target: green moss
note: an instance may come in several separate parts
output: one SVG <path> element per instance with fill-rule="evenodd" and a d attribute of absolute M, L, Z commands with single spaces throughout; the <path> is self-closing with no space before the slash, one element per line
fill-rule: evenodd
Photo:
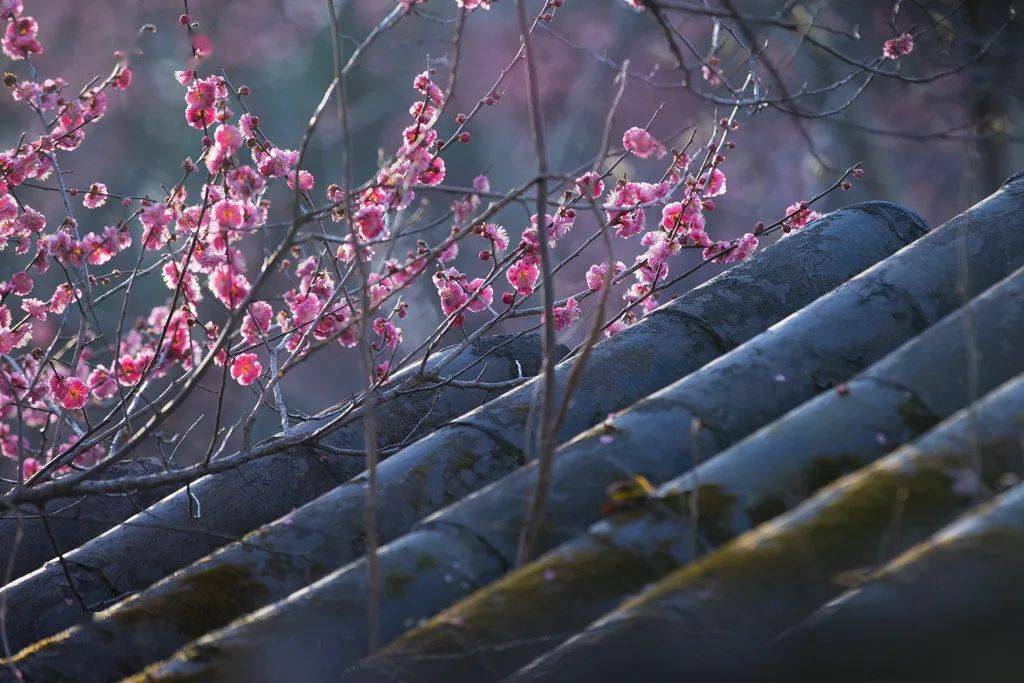
<path fill-rule="evenodd" d="M 474 469 L 477 463 L 477 458 L 472 452 L 466 451 L 457 459 L 449 464 L 447 476 L 452 477 L 458 476 L 461 472 Z"/>
<path fill-rule="evenodd" d="M 817 601 L 837 588 L 828 582 L 836 573 L 877 561 L 879 543 L 892 526 L 895 502 L 902 500 L 901 537 L 911 537 L 915 530 L 929 533 L 946 522 L 969 502 L 953 492 L 953 473 L 960 464 L 941 459 L 922 457 L 904 460 L 899 468 L 883 461 L 850 478 L 838 482 L 807 506 L 741 536 L 705 558 L 679 570 L 627 604 L 623 609 L 639 609 L 685 592 L 698 594 L 711 589 L 717 596 L 715 609 L 722 609 L 724 599 L 736 608 L 755 611 L 756 602 L 783 593 Z M 697 605 L 711 603 L 697 597 Z"/>
<path fill-rule="evenodd" d="M 717 545 L 733 536 L 733 519 L 736 496 L 720 484 L 709 483 L 696 486 L 696 505 L 698 513 L 698 528 L 706 540 Z M 688 519 L 690 512 L 693 489 L 672 490 L 666 494 L 652 499 L 659 507 L 668 507 L 677 515 Z"/>
<path fill-rule="evenodd" d="M 199 636 L 263 605 L 267 598 L 266 588 L 252 576 L 250 566 L 224 563 L 208 567 L 180 578 L 177 585 L 172 588 L 141 596 L 137 599 L 131 599 L 118 609 L 110 613 L 111 620 L 128 628 L 135 628 L 158 621 L 162 623 L 171 623 L 179 633 L 190 638 Z"/>
<path fill-rule="evenodd" d="M 676 492 L 661 499 L 683 517 L 689 517 L 692 505 L 696 504 L 697 514 L 697 529 L 700 536 L 713 546 L 718 546 L 732 538 L 735 534 L 733 519 L 736 497 L 720 484 L 700 484 L 695 490 L 697 499 L 693 500 L 694 490 Z"/>
<path fill-rule="evenodd" d="M 466 598 L 423 625 L 407 633 L 383 651 L 380 655 L 401 657 L 403 653 L 447 653 L 464 651 L 468 647 L 483 647 L 519 640 L 542 644 L 546 635 L 571 633 L 616 604 L 622 595 L 634 591 L 679 565 L 666 554 L 644 557 L 617 548 L 599 548 L 550 554 L 511 573 Z"/>
<path fill-rule="evenodd" d="M 900 404 L 898 411 L 903 420 L 905 425 L 914 433 L 919 435 L 925 433 L 941 421 L 941 418 L 932 411 L 915 395 L 911 394 L 909 398 Z"/>
<path fill-rule="evenodd" d="M 841 455 L 837 456 L 815 458 L 806 469 L 805 478 L 804 492 L 810 494 L 830 484 L 843 476 L 859 469 L 865 464 L 865 459 L 854 455 Z"/>
<path fill-rule="evenodd" d="M 208 662 L 220 652 L 216 646 L 205 644 L 187 646 L 171 659 L 153 664 L 134 676 L 124 679 L 124 683 L 200 683 L 211 680 L 211 673 Z"/>
<path fill-rule="evenodd" d="M 414 577 L 409 574 L 402 572 L 391 572 L 384 577 L 384 589 L 387 597 L 396 599 L 402 597 L 406 588 L 414 581 Z"/>
<path fill-rule="evenodd" d="M 437 563 L 436 559 L 430 554 L 423 554 L 417 559 L 415 567 L 417 571 L 424 571 L 436 567 Z"/>
<path fill-rule="evenodd" d="M 787 511 L 789 507 L 784 499 L 780 496 L 766 495 L 756 502 L 748 506 L 746 510 L 747 515 L 752 525 L 756 526 L 764 522 L 771 520 Z"/>

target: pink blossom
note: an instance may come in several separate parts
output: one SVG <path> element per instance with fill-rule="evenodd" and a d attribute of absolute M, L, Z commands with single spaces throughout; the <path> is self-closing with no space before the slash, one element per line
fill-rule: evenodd
<path fill-rule="evenodd" d="M 464 286 L 465 278 L 456 268 L 449 268 L 434 274 L 432 278 L 440 299 L 443 312 L 447 317 L 462 307 L 470 298 Z"/>
<path fill-rule="evenodd" d="M 21 304 L 21 308 L 32 317 L 41 320 L 45 320 L 48 316 L 48 303 L 39 299 L 33 298 L 25 298 Z"/>
<path fill-rule="evenodd" d="M 172 212 L 162 203 L 157 203 L 144 208 L 139 218 L 145 229 L 143 235 L 143 246 L 149 250 L 158 250 L 164 246 L 169 236 L 166 229 L 172 218 Z"/>
<path fill-rule="evenodd" d="M 26 205 L 22 213 L 15 222 L 15 229 L 29 233 L 38 233 L 43 231 L 46 226 L 46 218 L 39 212 Z"/>
<path fill-rule="evenodd" d="M 600 174 L 593 172 L 588 172 L 575 179 L 577 189 L 581 196 L 597 199 L 604 192 L 605 186 Z"/>
<path fill-rule="evenodd" d="M 719 71 L 711 66 L 707 65 L 703 65 L 701 68 L 701 74 L 705 81 L 712 87 L 718 87 L 723 82 Z"/>
<path fill-rule="evenodd" d="M 420 183 L 430 186 L 435 186 L 443 182 L 446 174 L 446 169 L 444 160 L 439 156 L 433 158 L 429 166 L 418 174 L 417 178 Z"/>
<path fill-rule="evenodd" d="M 267 301 L 257 301 L 250 304 L 241 324 L 240 331 L 246 343 L 251 345 L 260 342 L 269 332 L 273 315 L 273 309 Z"/>
<path fill-rule="evenodd" d="M 288 174 L 287 186 L 294 191 L 296 189 L 295 182 L 295 176 L 298 175 L 299 183 L 299 190 L 303 192 L 311 192 L 314 186 L 315 179 L 312 173 L 304 169 L 302 169 L 295 173 Z"/>
<path fill-rule="evenodd" d="M 443 104 L 443 94 L 438 86 L 432 80 L 429 73 L 425 71 L 414 78 L 413 87 L 421 93 L 428 96 L 435 104 L 439 106 Z M 474 7 L 469 7 L 470 10 L 482 2 L 486 2 L 489 6 L 489 0 L 465 0 L 467 4 L 472 3 Z M 458 0 L 461 4 L 462 0 Z"/>
<path fill-rule="evenodd" d="M 110 82 L 112 87 L 118 90 L 124 91 L 129 88 L 133 80 L 133 73 L 130 67 L 126 66 L 121 66 L 113 80 Z"/>
<path fill-rule="evenodd" d="M 118 361 L 118 382 L 123 386 L 132 386 L 141 381 L 143 375 L 152 359 L 152 354 L 140 354 L 136 356 L 129 354 L 123 354 Z"/>
<path fill-rule="evenodd" d="M 480 235 L 492 241 L 495 251 L 505 251 L 508 247 L 509 241 L 509 237 L 508 233 L 504 227 L 491 223 L 487 223 L 481 228 Z"/>
<path fill-rule="evenodd" d="M 574 297 L 569 297 L 564 306 L 556 306 L 552 309 L 555 330 L 559 331 L 574 324 L 580 318 L 582 311 Z"/>
<path fill-rule="evenodd" d="M 480 174 L 473 178 L 473 187 L 476 192 L 483 193 L 489 192 L 491 188 L 489 180 L 487 176 L 483 174 Z"/>
<path fill-rule="evenodd" d="M 91 372 L 87 380 L 90 391 L 96 398 L 103 399 L 109 398 L 115 394 L 117 390 L 117 383 L 114 377 L 104 366 L 99 366 Z"/>
<path fill-rule="evenodd" d="M 402 340 L 402 330 L 392 322 L 383 318 L 376 318 L 373 323 L 373 329 L 376 334 L 381 337 L 386 347 L 394 350 Z"/>
<path fill-rule="evenodd" d="M 29 457 L 30 458 L 25 458 L 22 464 L 22 475 L 24 480 L 28 480 L 38 472 L 41 468 L 41 464 L 37 458 Z"/>
<path fill-rule="evenodd" d="M 638 127 L 632 127 L 625 132 L 622 139 L 622 143 L 624 148 L 638 157 L 644 159 L 654 156 L 659 159 L 665 156 L 666 152 L 665 147 L 654 138 L 650 133 L 643 129 Z"/>
<path fill-rule="evenodd" d="M 13 196 L 9 194 L 0 195 L 0 224 L 9 222 L 16 218 L 18 214 L 18 206 L 17 202 Z"/>
<path fill-rule="evenodd" d="M 69 410 L 76 410 L 82 408 L 85 404 L 89 395 L 88 387 L 82 379 L 75 377 L 64 378 L 55 373 L 51 377 L 49 381 L 49 388 L 55 399 L 60 406 Z"/>
<path fill-rule="evenodd" d="M 83 204 L 86 208 L 93 209 L 101 207 L 105 204 L 107 200 L 108 190 L 105 184 L 100 182 L 96 182 L 91 185 L 89 190 L 83 198 Z"/>
<path fill-rule="evenodd" d="M 43 51 L 42 46 L 37 39 L 38 31 L 38 23 L 33 17 L 24 16 L 7 23 L 4 37 L 0 43 L 5 54 L 13 60 L 20 60 L 32 54 L 39 54 Z"/>
<path fill-rule="evenodd" d="M 640 243 L 648 249 L 643 257 L 650 265 L 655 266 L 663 264 L 670 258 L 681 251 L 681 245 L 678 239 L 663 231 L 653 231 L 645 234 Z"/>
<path fill-rule="evenodd" d="M 356 211 L 354 222 L 362 240 L 372 240 L 378 237 L 385 230 L 384 211 L 383 207 L 373 204 L 369 204 L 361 207 Z"/>
<path fill-rule="evenodd" d="M 795 230 L 802 228 L 811 222 L 819 219 L 822 214 L 812 210 L 807 207 L 806 202 L 797 202 L 786 208 L 786 218 L 783 224 L 790 229 Z"/>
<path fill-rule="evenodd" d="M 6 354 L 11 352 L 14 348 L 19 348 L 28 342 L 32 328 L 30 324 L 23 324 L 15 330 L 11 330 L 12 318 L 11 313 L 7 306 L 0 305 L 0 354 Z"/>
<path fill-rule="evenodd" d="M 293 150 L 288 150 L 275 147 L 258 158 L 256 150 L 253 151 L 254 160 L 257 162 L 257 167 L 260 173 L 268 177 L 284 177 L 288 175 L 298 162 L 298 152 Z"/>
<path fill-rule="evenodd" d="M 663 207 L 661 225 L 662 229 L 669 232 L 686 235 L 695 230 L 703 231 L 705 224 L 704 218 L 701 212 L 701 205 L 698 198 L 694 197 L 682 202 L 673 202 Z"/>
<path fill-rule="evenodd" d="M 607 278 L 608 268 L 608 263 L 595 264 L 590 266 L 585 276 L 588 287 L 591 291 L 600 291 L 604 286 Z M 625 271 L 625 264 L 621 261 L 614 263 L 614 271 L 612 279 Z"/>
<path fill-rule="evenodd" d="M 19 271 L 12 276 L 9 283 L 0 286 L 0 293 L 12 293 L 18 296 L 24 297 L 31 292 L 34 286 L 34 281 L 30 274 L 26 271 Z"/>
<path fill-rule="evenodd" d="M 449 238 L 443 245 L 437 256 L 438 260 L 445 264 L 455 260 L 459 253 L 459 245 L 454 239 Z"/>
<path fill-rule="evenodd" d="M 215 146 L 219 147 L 226 155 L 232 155 L 243 145 L 243 138 L 236 127 L 228 124 L 222 124 L 217 127 L 214 136 Z"/>
<path fill-rule="evenodd" d="M 52 296 L 48 303 L 50 312 L 58 315 L 63 313 L 69 304 L 76 298 L 81 296 L 81 291 L 77 289 L 73 289 L 66 282 L 56 287 Z"/>
<path fill-rule="evenodd" d="M 17 18 L 23 11 L 23 4 L 22 0 L 0 0 L 0 19 Z"/>
<path fill-rule="evenodd" d="M 466 309 L 473 312 L 481 312 L 491 305 L 493 301 L 493 287 L 489 285 L 485 287 L 483 278 L 476 278 L 468 283 L 467 289 L 473 296 Z"/>
<path fill-rule="evenodd" d="M 914 50 L 914 38 L 909 32 L 888 40 L 883 43 L 883 58 L 895 60 L 902 56 L 908 55 Z"/>
<path fill-rule="evenodd" d="M 231 195 L 237 198 L 249 199 L 258 194 L 262 191 L 266 184 L 264 177 L 260 174 L 250 165 L 244 165 L 228 171 L 226 178 Z"/>
<path fill-rule="evenodd" d="M 216 203 L 213 208 L 213 216 L 218 226 L 223 230 L 236 230 L 242 227 L 245 215 L 245 211 L 242 202 L 233 200 L 224 199 Z"/>
<path fill-rule="evenodd" d="M 239 307 L 249 292 L 250 286 L 248 280 L 231 265 L 219 266 L 211 275 L 209 286 L 216 298 L 229 308 L 233 309 Z"/>
<path fill-rule="evenodd" d="M 162 278 L 167 289 L 174 291 L 180 286 L 188 301 L 194 303 L 198 303 L 202 298 L 201 292 L 194 276 L 192 272 L 186 272 L 182 278 L 181 266 L 177 261 L 172 261 L 165 264 L 162 269 Z"/>
<path fill-rule="evenodd" d="M 728 242 L 720 241 L 709 246 L 703 250 L 702 255 L 703 259 L 711 259 L 716 263 L 732 263 L 741 261 L 750 257 L 758 246 L 758 238 L 751 233 L 746 233 L 733 244 Z"/>
<path fill-rule="evenodd" d="M 626 212 L 607 212 L 609 222 L 615 226 L 615 236 L 622 238 L 628 238 L 642 231 L 645 226 L 645 211 L 641 208 L 637 208 L 632 211 Z"/>
<path fill-rule="evenodd" d="M 262 371 L 262 367 L 255 353 L 242 353 L 235 357 L 231 363 L 230 372 L 231 377 L 237 381 L 240 385 L 245 386 L 251 385 L 260 375 Z"/>
<path fill-rule="evenodd" d="M 604 333 L 606 337 L 610 337 L 620 332 L 628 327 L 628 323 L 621 319 L 617 319 L 608 325 Z"/>
<path fill-rule="evenodd" d="M 707 174 L 702 175 L 698 183 L 703 189 L 702 195 L 705 197 L 711 198 L 726 194 L 726 176 L 719 168 L 713 168 L 710 173 L 710 181 Z"/>
<path fill-rule="evenodd" d="M 533 293 L 535 287 L 539 276 L 539 270 L 535 261 L 527 258 L 523 258 L 512 264 L 507 271 L 506 276 L 509 282 L 521 296 L 528 296 Z"/>
<path fill-rule="evenodd" d="M 87 260 L 90 265 L 101 265 L 107 262 L 130 245 L 132 241 L 130 231 L 125 227 L 119 228 L 112 226 L 106 226 L 101 234 L 90 233 L 82 240 L 87 256 Z"/>
<path fill-rule="evenodd" d="M 250 113 L 244 113 L 239 120 L 239 127 L 242 134 L 246 139 L 255 139 L 259 119 Z"/>

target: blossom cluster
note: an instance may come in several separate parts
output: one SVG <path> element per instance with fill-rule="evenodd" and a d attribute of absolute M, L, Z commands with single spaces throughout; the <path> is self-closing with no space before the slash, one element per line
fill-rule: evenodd
<path fill-rule="evenodd" d="M 159 199 L 113 194 L 104 181 L 89 179 L 82 189 L 69 188 L 60 160 L 79 148 L 93 125 L 106 115 L 109 95 L 130 89 L 135 78 L 128 57 L 118 53 L 109 75 L 76 92 L 62 77 L 39 78 L 31 59 L 44 53 L 38 25 L 18 0 L 0 0 L 4 54 L 28 67 L 29 78 L 4 77 L 13 100 L 33 111 L 42 129 L 0 153 L 0 249 L 25 262 L 0 287 L 0 454 L 21 461 L 24 478 L 52 468 L 58 475 L 102 459 L 118 418 L 208 364 L 259 402 L 293 362 L 331 343 L 348 349 L 366 341 L 373 359 L 372 381 L 385 381 L 406 335 L 401 326 L 410 309 L 403 292 L 421 280 L 432 285 L 441 322 L 436 339 L 473 316 L 481 323 L 537 313 L 525 304 L 544 284 L 543 250 L 568 252 L 581 215 L 592 209 L 603 232 L 632 247 L 633 261 L 595 262 L 585 273 L 586 288 L 553 301 L 551 318 L 539 321 L 563 332 L 578 323 L 591 296 L 620 288 L 622 308 L 604 327 L 613 335 L 655 308 L 677 255 L 692 249 L 708 262 L 731 263 L 749 258 L 759 246 L 759 230 L 727 242 L 712 238 L 708 216 L 727 191 L 724 149 L 735 124 L 725 120 L 698 162 L 658 140 L 648 127 L 630 127 L 623 133 L 621 154 L 661 165 L 660 175 L 645 181 L 596 170 L 567 176 L 562 197 L 525 221 L 515 241 L 484 204 L 494 193 L 487 175 L 477 175 L 465 189 L 446 187 L 445 151 L 455 142 L 470 143 L 467 115 L 453 116 L 457 129 L 447 139 L 439 134 L 449 97 L 430 68 L 412 78 L 407 124 L 398 135 L 392 152 L 363 183 L 353 186 L 321 183 L 302 166 L 304 151 L 275 144 L 249 105 L 249 88 L 234 88 L 226 74 L 202 73 L 202 58 L 211 48 L 194 49 L 192 62 L 173 76 L 183 90 L 180 124 L 194 136 L 199 158 L 183 160 L 184 176 Z M 278 238 L 269 231 L 273 185 L 285 186 L 315 237 L 281 249 L 278 274 L 254 256 Z M 115 329 L 103 330 L 92 306 L 111 293 L 130 297 L 137 280 L 151 274 L 163 283 L 167 297 L 132 323 L 123 313 Z M 438 240 L 419 239 L 402 255 L 399 240 L 408 238 L 406 214 L 420 192 L 448 191 L 455 196 Z M 59 192 L 66 215 L 54 221 L 24 201 L 27 188 Z M 787 209 L 782 230 L 797 230 L 819 216 L 804 201 Z M 490 9 L 489 0 L 456 0 L 464 10 Z M 106 226 L 97 217 L 118 210 L 123 217 Z M 495 104 L 502 94 L 492 90 L 479 103 Z M 29 433 L 53 434 L 34 446 Z M 405 0 L 410 10 L 422 0 Z M 315 194 L 327 205 L 316 209 Z"/>

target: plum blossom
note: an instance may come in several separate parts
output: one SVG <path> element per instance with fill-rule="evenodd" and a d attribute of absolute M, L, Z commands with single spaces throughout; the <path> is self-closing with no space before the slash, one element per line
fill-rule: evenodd
<path fill-rule="evenodd" d="M 555 306 L 552 310 L 555 330 L 559 331 L 574 324 L 580 318 L 582 311 L 575 298 L 570 296 L 566 301 L 565 306 Z"/>
<path fill-rule="evenodd" d="M 449 268 L 434 274 L 432 278 L 438 293 L 444 315 L 449 316 L 463 306 L 469 299 L 469 294 L 464 275 L 454 268 Z"/>
<path fill-rule="evenodd" d="M 689 235 L 694 232 L 705 232 L 705 220 L 701 212 L 701 202 L 694 197 L 682 202 L 674 202 L 665 206 L 662 211 L 661 229 L 674 234 Z"/>
<path fill-rule="evenodd" d="M 256 301 L 249 305 L 247 312 L 242 321 L 240 331 L 246 343 L 251 345 L 260 342 L 269 332 L 273 315 L 273 309 L 267 301 Z"/>
<path fill-rule="evenodd" d="M 588 287 L 592 291 L 600 291 L 606 283 L 608 271 L 608 263 L 590 265 L 585 277 Z M 624 272 L 626 268 L 622 261 L 617 261 L 614 265 L 612 279 Z"/>
<path fill-rule="evenodd" d="M 39 28 L 38 23 L 32 16 L 22 16 L 7 23 L 4 36 L 0 43 L 5 54 L 13 60 L 21 60 L 32 54 L 39 54 L 43 51 L 42 46 L 37 38 Z"/>
<path fill-rule="evenodd" d="M 89 190 L 83 198 L 83 204 L 86 208 L 93 209 L 101 207 L 106 203 L 108 196 L 108 190 L 106 185 L 100 182 L 96 182 L 91 185 Z"/>
<path fill-rule="evenodd" d="M 0 296 L 12 293 L 18 296 L 24 297 L 31 292 L 34 286 L 34 281 L 30 274 L 26 271 L 21 271 L 14 274 L 9 281 L 0 283 Z"/>
<path fill-rule="evenodd" d="M 887 59 L 895 60 L 902 56 L 909 55 L 913 50 L 915 45 L 913 36 L 908 32 L 894 38 L 886 40 L 883 44 L 883 57 Z"/>
<path fill-rule="evenodd" d="M 0 19 L 5 19 L 18 17 L 24 10 L 22 0 L 0 0 Z"/>
<path fill-rule="evenodd" d="M 487 223 L 479 229 L 479 234 L 483 237 L 491 241 L 496 251 L 504 251 L 508 248 L 509 242 L 509 236 L 507 231 L 504 227 L 491 223 Z"/>
<path fill-rule="evenodd" d="M 735 246 L 728 242 L 720 241 L 706 247 L 701 254 L 704 259 L 712 259 L 714 263 L 721 263 L 725 264 L 738 262 L 749 258 L 754 252 L 758 245 L 758 239 L 753 233 L 747 233 L 735 241 Z"/>
<path fill-rule="evenodd" d="M 468 283 L 467 290 L 471 293 L 472 297 L 467 306 L 467 310 L 474 312 L 481 312 L 493 303 L 493 286 L 484 286 L 484 278 L 476 278 Z"/>
<path fill-rule="evenodd" d="M 432 80 L 429 73 L 425 71 L 414 78 L 413 87 L 421 93 L 427 96 L 432 103 L 439 106 L 443 104 L 443 94 L 438 86 Z M 481 4 L 482 2 L 487 4 L 489 9 L 489 0 L 465 0 L 465 3 L 473 5 L 467 9 L 472 9 Z M 459 0 L 460 7 L 463 1 Z"/>
<path fill-rule="evenodd" d="M 244 274 L 240 273 L 233 265 L 224 265 L 215 269 L 210 277 L 209 287 L 216 298 L 229 308 L 234 309 L 241 305 L 248 294 L 250 289 L 250 285 Z"/>
<path fill-rule="evenodd" d="M 509 282 L 521 296 L 528 296 L 533 293 L 535 287 L 539 276 L 539 270 L 536 262 L 530 258 L 522 258 L 514 263 L 509 268 L 506 275 Z"/>
<path fill-rule="evenodd" d="M 251 385 L 260 375 L 262 371 L 262 367 L 255 353 L 242 353 L 235 357 L 232 362 L 230 368 L 230 375 L 239 384 L 243 386 Z"/>
<path fill-rule="evenodd" d="M 718 168 L 713 168 L 710 173 L 702 175 L 698 183 L 703 189 L 702 195 L 707 198 L 712 198 L 726 194 L 726 177 L 723 171 Z"/>
<path fill-rule="evenodd" d="M 30 457 L 24 459 L 22 466 L 22 475 L 24 480 L 28 480 L 38 472 L 41 468 L 41 464 L 37 458 Z"/>
<path fill-rule="evenodd" d="M 0 353 L 4 354 L 9 353 L 15 348 L 23 346 L 28 340 L 31 333 L 31 325 L 24 324 L 12 330 L 12 316 L 10 311 L 7 306 L 0 305 Z"/>
<path fill-rule="evenodd" d="M 575 179 L 577 189 L 581 196 L 597 199 L 604 192 L 605 186 L 600 174 L 593 172 L 588 172 Z"/>
<path fill-rule="evenodd" d="M 622 143 L 624 148 L 638 157 L 644 159 L 648 158 L 652 156 L 659 159 L 665 156 L 666 152 L 665 147 L 654 138 L 650 133 L 643 129 L 638 127 L 632 127 L 625 132 L 622 139 Z"/>
<path fill-rule="evenodd" d="M 402 330 L 392 322 L 383 318 L 376 318 L 373 323 L 373 329 L 376 334 L 380 336 L 385 346 L 390 349 L 395 349 L 402 340 Z"/>
<path fill-rule="evenodd" d="M 784 221 L 784 226 L 791 230 L 797 230 L 820 218 L 822 214 L 816 211 L 809 209 L 806 202 L 797 202 L 786 208 L 786 217 Z"/>
<path fill-rule="evenodd" d="M 298 189 L 303 192 L 311 192 L 315 183 L 315 179 L 312 173 L 304 169 L 300 169 L 297 173 L 292 173 L 288 175 L 287 185 L 293 192 L 296 188 L 295 179 L 298 175 Z"/>
<path fill-rule="evenodd" d="M 361 207 L 356 211 L 354 221 L 356 227 L 360 235 L 361 239 L 369 241 L 378 238 L 385 230 L 385 224 L 384 211 L 383 207 L 373 204 L 369 204 Z"/>
<path fill-rule="evenodd" d="M 256 147 L 253 151 L 253 158 L 260 173 L 268 177 L 286 177 L 298 163 L 298 151 L 274 147 L 267 152 L 258 152 Z"/>
<path fill-rule="evenodd" d="M 56 402 L 65 409 L 76 410 L 84 407 L 89 395 L 89 389 L 85 382 L 76 376 L 65 378 L 56 373 L 51 376 L 49 383 L 49 388 Z"/>
<path fill-rule="evenodd" d="M 130 86 L 133 80 L 133 70 L 129 67 L 122 64 L 111 83 L 111 87 L 123 91 L 127 90 Z"/>
<path fill-rule="evenodd" d="M 149 250 L 159 250 L 166 244 L 169 235 L 166 229 L 173 217 L 171 211 L 162 203 L 156 203 L 144 208 L 138 218 L 145 228 L 143 235 L 143 246 Z"/>
<path fill-rule="evenodd" d="M 116 393 L 117 389 L 117 382 L 111 372 L 102 366 L 99 366 L 89 374 L 87 381 L 89 389 L 93 396 L 99 399 L 108 399 Z"/>

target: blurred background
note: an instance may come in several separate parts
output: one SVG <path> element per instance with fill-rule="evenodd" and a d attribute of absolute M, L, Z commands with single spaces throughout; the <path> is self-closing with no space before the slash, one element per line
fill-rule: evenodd
<path fill-rule="evenodd" d="M 806 115 L 841 108 L 833 117 L 796 116 L 769 108 L 741 113 L 735 148 L 724 165 L 730 190 L 709 218 L 709 235 L 725 240 L 746 233 L 757 220 L 775 221 L 790 203 L 816 194 L 856 161 L 862 163 L 867 176 L 850 191 L 830 194 L 820 211 L 868 199 L 898 200 L 937 225 L 984 196 L 1022 166 L 1017 121 L 1024 40 L 1016 23 L 1000 34 L 982 60 L 963 66 L 1007 20 L 1008 6 L 1000 1 L 903 2 L 896 22 L 901 32 L 929 28 L 900 66 L 902 75 L 927 77 L 917 84 L 878 75 L 855 97 L 864 77 L 797 104 Z M 190 57 L 187 34 L 178 23 L 182 3 L 171 0 L 25 0 L 26 13 L 38 17 L 45 53 L 35 60 L 42 77 L 63 76 L 73 88 L 110 70 L 115 49 L 130 53 L 135 79 L 129 92 L 111 97 L 108 117 L 94 128 L 79 151 L 64 156 L 71 184 L 82 188 L 99 179 L 114 193 L 159 196 L 179 178 L 182 158 L 197 154 L 197 134 L 183 121 L 183 90 L 172 76 Z M 589 163 L 600 147 L 600 132 L 614 93 L 617 64 L 628 57 L 633 72 L 650 78 L 630 78 L 615 118 L 613 143 L 632 125 L 643 125 L 661 107 L 651 131 L 671 146 L 683 142 L 667 135 L 695 123 L 701 142 L 727 110 L 681 85 L 685 74 L 700 92 L 729 96 L 701 79 L 699 70 L 680 71 L 652 12 L 635 13 L 621 0 L 567 0 L 553 22 L 535 32 L 552 169 L 563 172 Z M 214 50 L 199 68 L 207 74 L 223 69 L 235 86 L 247 85 L 254 91 L 248 102 L 272 140 L 282 147 L 297 148 L 310 115 L 333 73 L 331 42 L 324 0 L 191 0 L 190 12 Z M 350 78 L 355 181 L 373 174 L 380 156 L 391 154 L 408 119 L 412 78 L 429 65 L 437 68 L 439 84 L 447 83 L 457 11 L 454 0 L 430 0 L 373 45 Z M 505 191 L 533 175 L 535 168 L 522 69 L 513 72 L 502 99 L 472 122 L 472 144 L 454 146 L 447 156 L 447 184 L 464 186 L 485 171 L 495 191 Z M 892 2 L 738 2 L 743 11 L 801 24 L 839 27 L 859 40 L 811 27 L 807 34 L 866 64 L 880 55 L 882 41 L 892 37 Z M 440 129 L 442 136 L 454 129 L 452 115 L 468 111 L 487 92 L 520 44 L 512 1 L 499 0 L 490 11 L 474 10 L 466 21 L 458 86 Z M 801 34 L 758 25 L 759 38 L 792 92 L 829 85 L 857 69 L 809 45 Z M 285 390 L 291 408 L 312 411 L 349 394 L 359 386 L 356 353 L 333 346 L 296 371 Z M 746 49 L 712 17 L 668 12 L 666 17 L 696 53 L 742 71 Z M 342 176 L 338 118 L 326 115 L 305 164 L 318 178 L 313 197 L 322 204 L 327 185 Z M 392 0 L 337 1 L 348 52 L 395 6 Z M 417 341 L 441 320 L 435 292 L 426 280 L 410 296 L 411 315 L 404 325 L 406 341 Z M 37 123 L 23 104 L 0 100 L 0 141 L 8 148 Z M 131 211 L 112 201 L 100 211 L 78 211 L 82 229 L 89 232 L 114 223 Z M 585 268 L 602 258 L 595 250 L 569 269 L 559 284 L 560 297 L 583 289 Z M 166 289 L 152 277 L 130 304 L 129 315 L 145 315 Z M 634 161 L 619 168 L 628 177 L 655 181 L 663 171 L 663 163 Z M 515 241 L 532 211 L 515 205 L 499 217 Z M 422 192 L 427 220 L 446 211 L 453 196 Z M 56 195 L 26 190 L 25 201 L 56 216 Z M 473 249 L 464 249 L 458 264 L 468 273 L 483 271 Z M 630 264 L 639 247 L 636 241 L 617 241 L 618 256 Z M 13 270 L 10 252 L 0 253 L 0 280 Z M 291 202 L 278 201 L 270 220 L 286 218 Z M 436 244 L 450 229 L 444 222 L 427 239 Z M 183 414 L 168 429 L 181 429 L 192 421 Z M 579 324 L 565 334 L 570 342 L 587 328 Z M 197 394 L 190 414 L 209 408 Z M 268 412 L 262 430 L 274 430 L 275 418 Z M 23 78 L 24 65 L 4 64 Z M 238 387 L 232 401 L 249 401 Z M 594 228 L 580 212 L 587 233 Z M 560 246 L 568 252 L 578 240 Z"/>

